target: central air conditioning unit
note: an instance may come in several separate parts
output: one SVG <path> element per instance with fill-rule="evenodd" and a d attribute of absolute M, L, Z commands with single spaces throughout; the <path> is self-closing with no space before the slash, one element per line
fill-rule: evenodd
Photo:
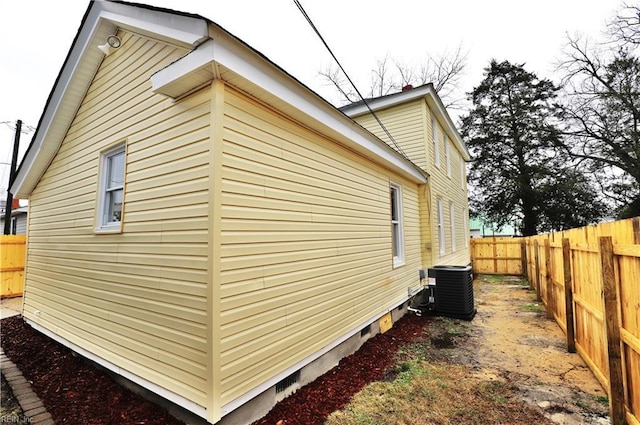
<path fill-rule="evenodd" d="M 429 314 L 443 316 L 465 320 L 472 320 L 477 311 L 474 304 L 473 277 L 471 266 L 458 266 L 442 265 L 427 269 L 428 284 L 422 292 L 416 299 L 419 305 L 411 310 L 419 314 Z M 421 278 L 424 278 L 424 271 L 421 271 Z"/>

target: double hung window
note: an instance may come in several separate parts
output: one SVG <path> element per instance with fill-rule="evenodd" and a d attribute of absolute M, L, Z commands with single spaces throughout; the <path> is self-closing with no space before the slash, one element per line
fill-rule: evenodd
<path fill-rule="evenodd" d="M 125 146 L 124 143 L 102 153 L 101 158 L 100 194 L 98 208 L 98 230 L 119 230 L 122 222 L 124 194 L 125 164 Z"/>
<path fill-rule="evenodd" d="M 446 251 L 445 229 L 444 225 L 444 221 L 443 202 L 441 198 L 437 198 L 437 203 L 438 236 L 439 242 L 439 252 L 441 257 L 445 255 Z"/>
<path fill-rule="evenodd" d="M 394 267 L 404 264 L 404 244 L 403 235 L 402 212 L 402 195 L 401 186 L 391 182 L 390 189 L 391 223 L 392 231 L 392 241 L 393 263 Z"/>

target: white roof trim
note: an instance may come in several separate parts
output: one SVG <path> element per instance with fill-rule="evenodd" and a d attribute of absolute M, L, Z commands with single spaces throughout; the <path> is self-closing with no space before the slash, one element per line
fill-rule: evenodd
<path fill-rule="evenodd" d="M 213 77 L 212 64 L 230 71 L 247 83 L 247 87 L 256 88 L 267 93 L 296 111 L 295 119 L 313 129 L 333 138 L 340 143 L 417 183 L 426 183 L 427 179 L 419 168 L 331 105 L 315 93 L 242 42 L 212 23 L 212 40 L 205 42 L 195 50 L 152 76 L 152 91 L 176 98 L 205 81 L 204 69 Z M 188 84 L 183 85 L 186 79 Z"/>
<path fill-rule="evenodd" d="M 114 33 L 119 27 L 134 30 L 139 33 L 181 46 L 193 48 L 208 37 L 208 25 L 206 19 L 98 0 L 91 2 L 77 35 L 51 92 L 34 136 L 21 164 L 10 192 L 17 198 L 25 198 L 29 196 L 57 152 L 103 58 L 103 53 L 94 47 L 103 43 L 107 36 Z"/>
<path fill-rule="evenodd" d="M 196 49 L 167 67 L 157 72 L 151 77 L 152 91 L 175 99 L 183 95 L 185 90 L 181 84 L 178 88 L 174 83 L 178 80 L 190 78 L 190 90 L 210 81 L 215 77 L 211 70 L 211 66 L 214 54 L 214 43 L 211 39 L 202 44 Z M 193 77 L 199 71 L 205 71 L 205 75 L 201 78 L 197 79 Z"/>
<path fill-rule="evenodd" d="M 419 87 L 398 93 L 369 100 L 367 102 L 369 106 L 373 111 L 380 110 L 420 98 L 425 97 L 428 104 L 445 128 L 446 132 L 451 138 L 459 151 L 462 155 L 465 161 L 470 161 L 471 157 L 459 133 L 441 100 L 434 88 L 432 83 L 430 83 Z M 346 106 L 340 109 L 351 118 L 370 113 L 366 105 L 362 104 L 358 104 L 353 106 Z"/>

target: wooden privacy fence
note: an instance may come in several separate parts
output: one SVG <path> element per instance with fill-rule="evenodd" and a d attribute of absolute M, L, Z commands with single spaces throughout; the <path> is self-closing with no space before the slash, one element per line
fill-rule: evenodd
<path fill-rule="evenodd" d="M 640 425 L 640 217 L 636 218 L 524 238 L 510 238 L 510 250 L 499 248 L 504 241 L 491 238 L 472 240 L 472 252 L 475 273 L 509 273 L 517 268 L 517 250 L 514 246 L 520 246 L 520 268 L 548 312 L 565 332 L 568 350 L 579 353 L 609 394 L 611 421 L 613 425 L 624 424 Z M 492 264 L 490 256 L 489 251 L 498 258 Z M 499 255 L 507 257 L 503 262 Z"/>
<path fill-rule="evenodd" d="M 24 279 L 26 235 L 0 235 L 0 297 L 9 297 L 22 295 L 23 291 Z"/>
<path fill-rule="evenodd" d="M 523 256 L 524 242 L 521 238 L 499 237 L 490 237 L 486 238 L 477 238 L 471 239 L 470 248 L 472 262 L 474 273 L 489 274 L 523 275 L 524 266 L 523 263 Z"/>

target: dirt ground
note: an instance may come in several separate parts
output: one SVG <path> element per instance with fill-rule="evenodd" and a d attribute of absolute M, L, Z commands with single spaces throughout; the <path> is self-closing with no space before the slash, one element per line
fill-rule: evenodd
<path fill-rule="evenodd" d="M 536 302 L 536 295 L 520 277 L 492 276 L 484 275 L 477 278 L 474 285 L 475 297 L 478 313 L 472 322 L 455 321 L 454 325 L 461 328 L 458 333 L 445 329 L 439 331 L 444 337 L 432 339 L 447 345 L 447 335 L 463 335 L 465 342 L 451 343 L 451 347 L 441 353 L 453 362 L 470 365 L 474 375 L 483 380 L 494 380 L 507 383 L 518 392 L 526 403 L 543 410 L 545 416 L 557 424 L 608 424 L 608 401 L 606 393 L 579 355 L 567 352 L 565 335 L 555 322 L 548 317 L 542 304 Z M 440 321 L 442 327 L 453 325 L 445 321 Z"/>

